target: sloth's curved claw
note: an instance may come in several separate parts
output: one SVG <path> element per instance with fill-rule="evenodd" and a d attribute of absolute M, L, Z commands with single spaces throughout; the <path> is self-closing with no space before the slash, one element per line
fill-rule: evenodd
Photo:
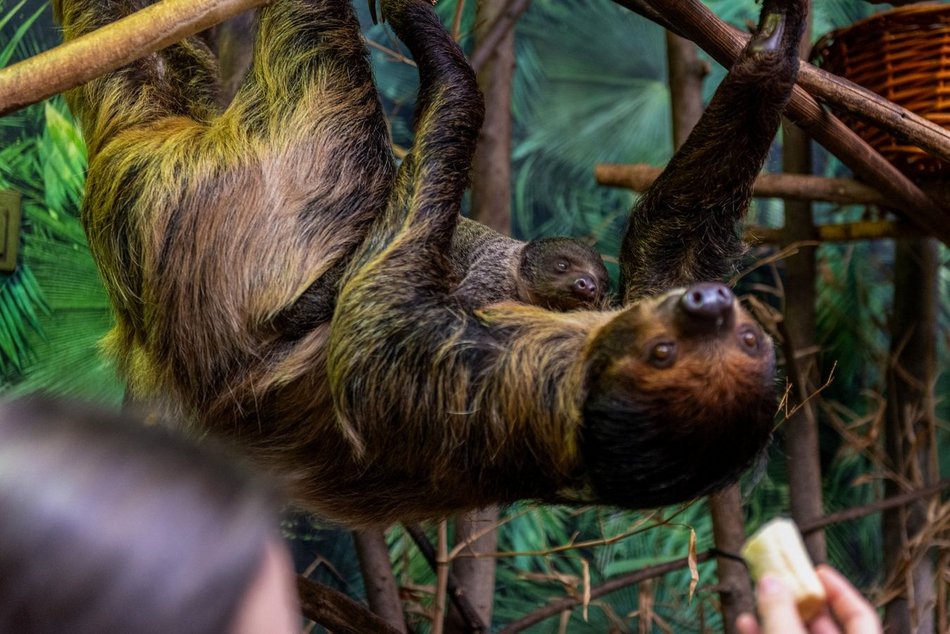
<path fill-rule="evenodd" d="M 757 52 L 767 52 L 777 50 L 782 42 L 785 28 L 785 16 L 781 13 L 770 13 L 764 19 L 762 28 L 753 36 L 750 42 L 750 50 Z"/>
<path fill-rule="evenodd" d="M 377 11 L 377 0 L 368 0 L 370 14 L 373 24 L 379 24 L 380 22 Z"/>

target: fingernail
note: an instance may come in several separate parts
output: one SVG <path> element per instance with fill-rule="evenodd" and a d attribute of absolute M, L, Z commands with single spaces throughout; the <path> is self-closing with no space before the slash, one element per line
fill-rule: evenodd
<path fill-rule="evenodd" d="M 758 587 L 760 592 L 763 594 L 769 595 L 779 593 L 782 589 L 782 584 L 777 578 L 770 576 L 764 576 L 759 581 Z"/>

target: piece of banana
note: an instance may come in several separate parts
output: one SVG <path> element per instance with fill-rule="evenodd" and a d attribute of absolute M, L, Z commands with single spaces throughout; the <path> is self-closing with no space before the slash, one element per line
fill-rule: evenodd
<path fill-rule="evenodd" d="M 779 518 L 766 523 L 748 539 L 741 550 L 741 554 L 747 563 L 752 577 L 757 581 L 767 573 L 776 576 L 794 595 L 799 613 L 806 622 L 817 616 L 826 602 L 826 593 L 818 578 L 797 528 L 792 520 Z"/>

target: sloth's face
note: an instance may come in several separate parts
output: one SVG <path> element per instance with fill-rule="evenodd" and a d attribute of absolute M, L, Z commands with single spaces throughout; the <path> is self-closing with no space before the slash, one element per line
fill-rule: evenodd
<path fill-rule="evenodd" d="M 736 477 L 748 467 L 767 443 L 772 430 L 775 407 L 775 362 L 773 344 L 725 285 L 702 283 L 638 302 L 621 313 L 595 336 L 588 358 L 588 394 L 584 406 L 582 447 L 593 489 L 599 500 L 631 507 L 651 507 L 688 500 L 718 488 Z"/>
<path fill-rule="evenodd" d="M 527 286 L 526 291 L 531 304 L 554 310 L 567 311 L 582 309 L 598 309 L 604 307 L 609 289 L 609 277 L 600 255 L 592 248 L 575 239 L 563 238 L 543 238 L 527 243 L 523 251 L 520 265 L 520 273 Z"/>

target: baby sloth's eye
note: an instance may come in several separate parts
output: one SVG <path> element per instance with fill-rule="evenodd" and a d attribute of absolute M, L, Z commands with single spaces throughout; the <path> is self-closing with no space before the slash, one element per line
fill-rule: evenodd
<path fill-rule="evenodd" d="M 649 359 L 650 363 L 656 367 L 661 368 L 670 367 L 675 360 L 676 354 L 676 348 L 674 343 L 670 342 L 661 342 L 654 345 L 650 352 Z"/>
<path fill-rule="evenodd" d="M 558 260 L 556 264 L 556 267 L 559 272 L 564 272 L 568 270 L 569 266 L 568 262 L 565 260 Z"/>

